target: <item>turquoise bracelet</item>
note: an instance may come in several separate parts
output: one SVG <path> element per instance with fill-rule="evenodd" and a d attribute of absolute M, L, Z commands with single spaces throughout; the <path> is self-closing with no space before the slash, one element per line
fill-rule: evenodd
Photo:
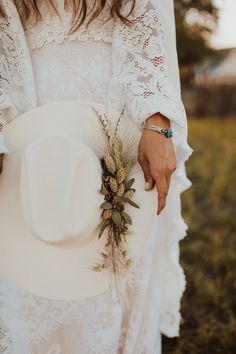
<path fill-rule="evenodd" d="M 167 129 L 154 125 L 149 124 L 145 122 L 143 126 L 144 129 L 147 129 L 155 131 L 163 135 L 167 138 L 172 138 L 173 136 L 173 132 L 171 128 Z"/>

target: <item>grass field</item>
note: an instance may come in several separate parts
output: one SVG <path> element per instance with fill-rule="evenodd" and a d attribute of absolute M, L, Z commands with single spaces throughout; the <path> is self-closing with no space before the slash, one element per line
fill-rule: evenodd
<path fill-rule="evenodd" d="M 186 165 L 187 173 L 193 184 L 191 188 L 182 195 L 184 217 L 189 227 L 188 235 L 181 243 L 181 262 L 187 278 L 187 286 L 182 303 L 182 314 L 183 318 L 180 338 L 176 339 L 163 338 L 163 354 L 236 354 L 236 348 L 236 204 L 236 119 L 217 120 L 213 119 L 200 120 L 192 119 L 189 123 L 189 142 L 194 151 L 192 156 Z"/>

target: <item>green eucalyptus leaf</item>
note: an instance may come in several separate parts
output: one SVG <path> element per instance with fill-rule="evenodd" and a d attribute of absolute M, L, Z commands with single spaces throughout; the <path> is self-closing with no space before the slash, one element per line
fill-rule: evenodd
<path fill-rule="evenodd" d="M 130 215 L 123 211 L 122 210 L 121 214 L 124 219 L 126 222 L 127 223 L 131 225 L 132 225 L 132 220 L 130 216 Z"/>
<path fill-rule="evenodd" d="M 105 220 L 101 227 L 98 238 L 101 238 L 102 235 L 105 229 L 106 229 L 110 222 L 108 221 L 110 220 L 106 220 L 106 222 Z"/>
<path fill-rule="evenodd" d="M 136 208 L 140 208 L 137 204 L 128 198 L 124 197 L 121 198 L 121 199 L 126 202 L 130 204 L 132 206 Z"/>
<path fill-rule="evenodd" d="M 125 183 L 125 189 L 126 191 L 130 189 L 134 182 L 134 178 L 131 179 L 126 182 Z"/>
<path fill-rule="evenodd" d="M 113 206 L 112 205 L 110 202 L 105 202 L 101 205 L 101 207 L 106 210 L 111 210 Z"/>
<path fill-rule="evenodd" d="M 109 191 L 105 188 L 103 187 L 100 191 L 100 193 L 104 195 L 108 195 L 109 193 Z"/>
<path fill-rule="evenodd" d="M 112 219 L 114 223 L 118 226 L 121 226 L 122 224 L 122 217 L 120 212 L 116 211 L 115 210 L 112 214 Z"/>

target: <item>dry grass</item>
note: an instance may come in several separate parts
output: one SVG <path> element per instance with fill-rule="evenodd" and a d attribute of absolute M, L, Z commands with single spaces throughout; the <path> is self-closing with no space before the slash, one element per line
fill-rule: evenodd
<path fill-rule="evenodd" d="M 236 353 L 236 257 L 236 219 L 235 215 L 236 209 L 236 119 L 219 120 L 213 119 L 200 120 L 194 119 L 189 121 L 190 145 L 194 148 L 194 153 L 187 165 L 187 173 L 193 184 L 192 188 L 183 194 L 183 214 L 189 226 L 188 236 L 181 242 L 181 259 L 187 278 L 187 288 L 183 297 L 182 308 L 183 322 L 181 328 L 181 336 L 177 339 L 170 339 L 164 338 L 163 349 L 163 354 L 232 354 Z"/>

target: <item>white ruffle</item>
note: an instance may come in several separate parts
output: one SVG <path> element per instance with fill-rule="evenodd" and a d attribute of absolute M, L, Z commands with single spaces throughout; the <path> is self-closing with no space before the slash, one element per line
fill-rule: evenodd
<path fill-rule="evenodd" d="M 0 135 L 0 154 L 4 154 L 2 153 L 6 154 L 10 152 L 10 150 L 6 147 L 5 142 L 4 136 L 1 132 Z"/>
<path fill-rule="evenodd" d="M 191 181 L 186 176 L 184 162 L 188 159 L 192 152 L 191 147 L 186 143 L 182 143 L 177 148 L 177 168 L 173 175 L 167 200 L 166 208 L 163 211 L 163 217 L 165 218 L 164 231 L 164 248 L 165 256 L 161 260 L 159 265 L 162 269 L 166 269 L 165 276 L 162 286 L 163 297 L 162 298 L 160 318 L 160 328 L 162 333 L 169 337 L 179 336 L 179 331 L 181 318 L 180 309 L 182 296 L 186 286 L 185 274 L 179 262 L 179 242 L 186 236 L 186 232 L 188 228 L 181 214 L 181 203 L 180 194 L 191 186 Z"/>

